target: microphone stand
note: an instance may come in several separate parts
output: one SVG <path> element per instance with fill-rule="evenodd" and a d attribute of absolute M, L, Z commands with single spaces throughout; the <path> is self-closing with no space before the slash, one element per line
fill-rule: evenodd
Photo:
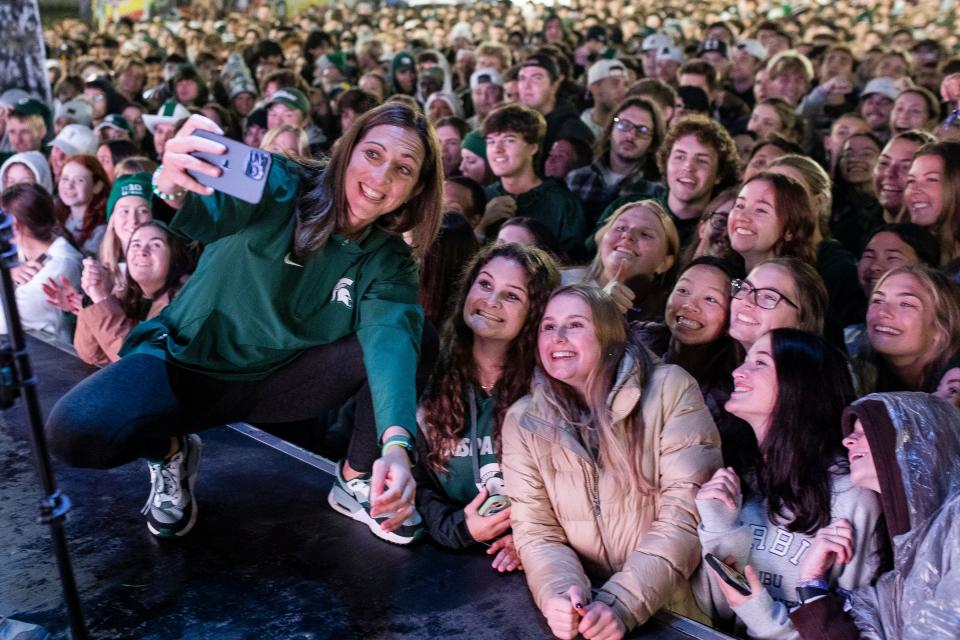
<path fill-rule="evenodd" d="M 22 395 L 27 409 L 32 449 L 45 496 L 40 502 L 39 522 L 50 526 L 52 543 L 64 594 L 72 640 L 87 640 L 88 636 L 85 626 L 78 592 L 70 560 L 62 523 L 71 507 L 70 499 L 57 488 L 44 431 L 44 424 L 31 364 L 26 347 L 25 335 L 17 306 L 11 271 L 18 263 L 17 249 L 14 243 L 11 216 L 0 207 L 0 284 L 2 288 L 2 303 L 8 329 L 10 344 L 0 355 L 0 410 L 13 407 L 16 397 Z"/>

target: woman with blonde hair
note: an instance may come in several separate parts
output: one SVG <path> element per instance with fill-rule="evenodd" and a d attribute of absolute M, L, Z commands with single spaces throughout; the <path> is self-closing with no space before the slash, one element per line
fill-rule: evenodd
<path fill-rule="evenodd" d="M 721 464 L 719 436 L 694 379 L 677 365 L 655 364 L 647 350 L 634 339 L 615 301 L 595 287 L 574 284 L 556 291 L 548 303 L 539 329 L 538 358 L 540 369 L 529 394 L 510 407 L 503 426 L 502 467 L 511 504 L 514 541 L 534 599 L 556 638 L 620 638 L 664 607 L 702 619 L 694 603 L 688 581 L 699 560 L 695 493 Z"/>
<path fill-rule="evenodd" d="M 606 291 L 629 320 L 662 320 L 666 297 L 671 289 L 679 260 L 679 237 L 675 224 L 662 205 L 652 199 L 626 204 L 617 209 L 596 233 L 597 257 L 585 268 L 567 270 L 562 274 L 564 284 L 580 283 L 598 286 Z"/>
<path fill-rule="evenodd" d="M 306 132 L 298 126 L 287 124 L 283 124 L 270 129 L 264 136 L 260 145 L 261 149 L 275 153 L 283 154 L 293 158 L 310 158 L 309 142 Z"/>

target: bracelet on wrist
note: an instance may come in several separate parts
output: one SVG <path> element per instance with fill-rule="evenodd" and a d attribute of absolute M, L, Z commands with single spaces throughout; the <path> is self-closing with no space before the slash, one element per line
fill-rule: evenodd
<path fill-rule="evenodd" d="M 158 185 L 159 176 L 163 168 L 162 164 L 158 165 L 158 166 L 153 174 L 151 181 L 152 190 L 153 194 L 165 201 L 172 201 L 182 198 L 186 193 L 186 191 L 181 189 L 171 194 L 161 191 Z"/>
<path fill-rule="evenodd" d="M 413 459 L 414 451 L 413 441 L 409 436 L 401 435 L 395 435 L 388 438 L 383 443 L 381 449 L 381 455 L 384 456 L 390 447 L 400 447 L 406 450 L 412 462 Z"/>

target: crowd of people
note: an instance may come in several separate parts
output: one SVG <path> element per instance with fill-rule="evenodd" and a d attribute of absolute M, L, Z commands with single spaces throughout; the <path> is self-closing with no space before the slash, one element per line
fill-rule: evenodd
<path fill-rule="evenodd" d="M 70 465 L 102 469 L 146 458 L 151 478 L 146 525 L 156 537 L 186 536 L 197 520 L 196 484 L 204 429 L 233 421 L 344 424 L 351 435 L 329 498 L 330 506 L 391 543 L 408 544 L 427 535 L 444 547 L 484 549 L 496 571 L 524 571 L 534 602 L 557 638 L 620 638 L 664 607 L 746 638 L 955 638 L 960 636 L 960 408 L 960 30 L 948 3 L 615 3 L 598 0 L 548 8 L 534 4 L 314 7 L 288 19 L 264 3 L 243 13 L 216 14 L 203 5 L 182 14 L 135 21 L 124 17 L 97 30 L 71 19 L 44 30 L 53 103 L 15 88 L 0 94 L 0 204 L 11 216 L 21 264 L 13 272 L 23 323 L 72 343 L 81 359 L 103 367 L 61 398 L 46 425 L 53 452 Z M 198 157 L 227 150 L 201 130 L 252 146 L 245 176 L 263 184 L 263 196 L 253 204 L 200 183 L 226 170 Z M 714 569 L 717 560 L 744 575 L 739 583 Z"/>

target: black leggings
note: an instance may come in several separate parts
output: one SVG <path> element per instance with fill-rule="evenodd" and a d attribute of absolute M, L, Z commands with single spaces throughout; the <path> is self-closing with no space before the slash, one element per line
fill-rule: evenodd
<path fill-rule="evenodd" d="M 221 381 L 144 354 L 132 354 L 86 378 L 59 400 L 48 418 L 46 430 L 52 452 L 72 467 L 113 468 L 140 458 L 161 459 L 170 449 L 170 438 L 233 422 L 276 423 L 307 420 L 341 407 L 348 399 L 356 397 L 356 414 L 347 457 L 353 469 L 366 473 L 380 454 L 370 391 L 367 382 L 362 349 L 354 335 L 333 343 L 308 349 L 289 364 L 260 381 Z M 436 331 L 426 326 L 417 378 L 419 393 L 435 361 L 437 349 Z"/>

